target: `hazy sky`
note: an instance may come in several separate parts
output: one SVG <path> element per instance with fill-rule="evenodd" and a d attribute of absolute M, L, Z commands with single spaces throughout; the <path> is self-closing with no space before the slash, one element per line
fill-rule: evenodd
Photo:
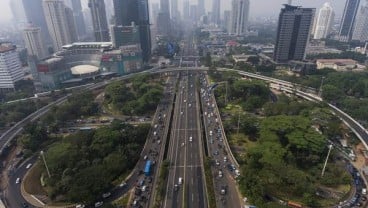
<path fill-rule="evenodd" d="M 279 11 L 282 6 L 282 4 L 287 2 L 287 0 L 250 0 L 251 10 L 250 8 L 251 17 L 260 16 L 269 16 L 278 15 Z M 338 15 L 342 14 L 342 11 L 346 0 L 293 0 L 293 5 L 301 5 L 301 6 L 317 8 L 317 9 L 323 5 L 323 3 L 327 1 L 330 2 L 336 13 Z M 10 0 L 0 0 L 0 8 L 2 8 L 0 14 L 0 22 L 4 22 L 10 20 L 12 17 L 11 11 L 9 5 Z M 230 9 L 231 0 L 221 0 L 222 4 L 222 10 L 226 9 Z M 211 11 L 211 0 L 205 0 L 206 4 L 206 11 Z M 178 0 L 179 8 L 181 8 L 183 0 Z M 159 0 L 147 0 L 150 2 L 159 2 Z M 189 0 L 194 4 L 198 1 L 196 0 Z M 31 1 L 33 0 L 28 0 Z"/>

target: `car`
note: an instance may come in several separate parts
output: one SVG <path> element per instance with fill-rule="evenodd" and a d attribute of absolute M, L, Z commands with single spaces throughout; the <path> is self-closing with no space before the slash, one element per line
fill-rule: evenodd
<path fill-rule="evenodd" d="M 162 142 L 159 140 L 157 140 L 157 143 L 160 144 Z"/>
<path fill-rule="evenodd" d="M 183 111 L 181 111 L 180 114 L 183 115 Z"/>
<path fill-rule="evenodd" d="M 176 184 L 174 184 L 174 191 L 178 191 L 179 190 L 179 186 Z"/>
<path fill-rule="evenodd" d="M 218 167 L 220 164 L 221 163 L 217 160 L 216 159 L 215 163 Z"/>
<path fill-rule="evenodd" d="M 128 185 L 127 184 L 126 182 L 122 182 L 122 183 L 118 186 L 122 188 Z"/>
<path fill-rule="evenodd" d="M 220 169 L 218 175 L 220 178 L 223 177 L 223 174 L 221 170 Z"/>
<path fill-rule="evenodd" d="M 185 143 L 183 143 L 185 142 L 181 143 L 182 148 L 184 145 L 185 147 Z"/>
<path fill-rule="evenodd" d="M 155 130 L 154 133 L 153 133 L 155 137 L 157 134 L 157 132 Z"/>
<path fill-rule="evenodd" d="M 227 157 L 225 156 L 224 158 L 224 162 L 227 162 Z"/>
<path fill-rule="evenodd" d="M 111 193 L 109 192 L 105 193 L 101 196 L 104 198 L 108 198 L 110 195 L 111 197 Z"/>
<path fill-rule="evenodd" d="M 138 184 L 139 186 L 143 186 L 144 184 L 144 180 L 140 180 Z"/>
<path fill-rule="evenodd" d="M 240 171 L 236 169 L 235 170 L 235 174 L 238 176 L 240 176 Z"/>
<path fill-rule="evenodd" d="M 189 142 L 192 142 L 192 138 L 193 139 L 191 135 L 189 138 Z"/>
<path fill-rule="evenodd" d="M 178 182 L 178 183 L 180 186 L 183 182 L 183 178 L 181 177 L 179 177 Z"/>
<path fill-rule="evenodd" d="M 221 195 L 225 195 L 227 191 L 225 186 L 222 186 L 220 191 Z"/>
<path fill-rule="evenodd" d="M 75 208 L 84 208 L 86 206 L 82 204 L 78 204 L 78 206 L 77 204 Z"/>
<path fill-rule="evenodd" d="M 146 154 L 144 157 L 144 160 L 147 160 L 148 156 Z"/>
<path fill-rule="evenodd" d="M 21 183 L 20 182 L 20 178 L 17 178 L 15 182 L 17 184 Z"/>
<path fill-rule="evenodd" d="M 185 104 L 187 102 L 185 98 L 184 101 Z"/>
<path fill-rule="evenodd" d="M 217 150 L 213 153 L 215 155 L 219 155 L 219 151 Z"/>
<path fill-rule="evenodd" d="M 142 192 L 145 192 L 147 190 L 147 186 L 145 184 L 142 188 Z"/>
<path fill-rule="evenodd" d="M 189 102 L 188 107 L 191 107 L 191 103 L 190 104 Z"/>
<path fill-rule="evenodd" d="M 29 169 L 32 165 L 32 163 L 29 163 L 26 167 L 26 169 Z"/>
<path fill-rule="evenodd" d="M 101 201 L 97 202 L 94 204 L 94 207 L 101 207 L 103 204 L 103 202 Z"/>
<path fill-rule="evenodd" d="M 154 126 L 155 130 L 158 126 L 156 123 Z"/>

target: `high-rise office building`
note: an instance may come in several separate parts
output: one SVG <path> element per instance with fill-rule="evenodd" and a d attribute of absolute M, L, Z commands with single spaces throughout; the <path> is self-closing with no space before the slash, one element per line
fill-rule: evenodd
<path fill-rule="evenodd" d="M 22 70 L 21 63 L 18 52 L 16 51 L 16 47 L 10 43 L 1 43 L 0 46 L 0 90 L 4 89 L 5 90 L 14 89 L 15 85 L 15 83 L 23 78 L 24 74 Z"/>
<path fill-rule="evenodd" d="M 166 13 L 170 14 L 169 0 L 160 0 L 160 10 L 162 13 Z"/>
<path fill-rule="evenodd" d="M 180 19 L 180 16 L 178 8 L 178 0 L 171 0 L 171 4 L 170 5 L 171 9 L 170 13 L 171 15 L 171 19 L 178 19 L 176 20 Z"/>
<path fill-rule="evenodd" d="M 188 20 L 190 17 L 190 4 L 189 0 L 184 0 L 183 3 L 183 9 L 182 14 L 183 12 L 183 18 L 184 20 Z"/>
<path fill-rule="evenodd" d="M 314 32 L 314 39 L 323 39 L 327 37 L 329 35 L 331 28 L 333 24 L 335 15 L 333 9 L 329 3 L 327 1 L 319 11 L 316 22 Z"/>
<path fill-rule="evenodd" d="M 71 28 L 72 24 L 69 17 L 69 10 L 65 6 L 63 0 L 43 0 L 43 9 L 45 14 L 47 26 L 49 32 L 51 36 L 55 52 L 56 51 L 61 50 L 63 45 L 72 43 L 76 41 L 75 37 L 75 33 L 74 33 L 76 29 Z"/>
<path fill-rule="evenodd" d="M 73 15 L 74 17 L 77 30 L 78 38 L 81 39 L 86 35 L 86 27 L 83 15 L 81 3 L 81 0 L 72 0 L 71 5 L 71 7 L 73 11 Z"/>
<path fill-rule="evenodd" d="M 47 54 L 45 49 L 44 42 L 41 35 L 41 29 L 38 27 L 34 27 L 32 24 L 24 29 L 23 34 L 26 49 L 29 56 L 35 56 L 39 59 L 45 58 Z"/>
<path fill-rule="evenodd" d="M 346 0 L 346 2 L 342 18 L 339 33 L 339 40 L 345 42 L 347 42 L 351 40 L 354 28 L 355 21 L 359 6 L 360 2 L 360 0 Z"/>
<path fill-rule="evenodd" d="M 114 13 L 114 9 L 113 0 L 104 0 L 105 4 L 106 14 L 108 23 L 111 24 L 115 24 L 113 23 L 114 19 L 113 21 Z"/>
<path fill-rule="evenodd" d="M 206 14 L 205 9 L 205 0 L 198 0 L 198 4 L 197 8 L 198 12 L 198 17 L 200 17 Z"/>
<path fill-rule="evenodd" d="M 315 9 L 298 7 L 298 6 L 285 5 L 281 10 L 278 23 L 276 43 L 274 53 L 274 60 L 279 63 L 285 63 L 291 60 L 303 60 L 305 57 L 305 53 L 306 47 L 308 42 Z"/>
<path fill-rule="evenodd" d="M 72 9 L 68 7 L 65 7 L 65 14 L 67 27 L 69 28 L 69 31 L 72 42 L 78 41 L 78 36 L 76 24 L 73 13 Z"/>
<path fill-rule="evenodd" d="M 130 26 L 133 21 L 139 28 L 140 38 L 140 43 L 142 51 L 143 61 L 148 62 L 150 58 L 151 54 L 151 35 L 149 17 L 148 4 L 148 0 L 114 0 L 115 19 L 115 23 L 118 27 L 119 25 L 126 26 Z"/>
<path fill-rule="evenodd" d="M 160 0 L 160 12 L 157 17 L 157 31 L 159 35 L 163 35 L 167 36 L 170 35 L 171 28 L 170 27 L 170 13 L 169 0 Z"/>
<path fill-rule="evenodd" d="M 231 22 L 230 33 L 232 34 L 239 35 L 243 35 L 246 33 L 248 24 L 249 12 L 249 0 L 233 0 L 232 3 L 232 11 Z"/>
<path fill-rule="evenodd" d="M 14 22 L 20 24 L 18 23 L 23 23 L 23 25 L 26 21 L 26 17 L 24 8 L 22 2 L 22 0 L 11 0 L 9 3 L 10 8 L 13 16 L 13 20 Z"/>
<path fill-rule="evenodd" d="M 47 27 L 46 20 L 42 4 L 42 0 L 31 0 L 33 1 L 27 0 L 23 0 L 23 5 L 28 23 L 30 23 L 35 26 L 40 28 L 41 30 L 41 35 L 46 44 L 51 44 L 51 39 L 50 34 Z"/>
<path fill-rule="evenodd" d="M 89 0 L 88 3 L 88 7 L 90 8 L 92 19 L 94 34 L 96 43 L 97 42 L 106 42 L 110 40 L 109 33 L 108 25 L 106 15 L 106 13 L 104 1 L 98 0 Z"/>
<path fill-rule="evenodd" d="M 355 28 L 354 30 L 352 39 L 355 40 L 362 42 L 368 41 L 368 0 L 366 0 L 366 4 L 361 7 L 358 14 L 356 21 Z"/>
<path fill-rule="evenodd" d="M 150 14 L 151 16 L 150 15 L 151 24 L 156 25 L 157 25 L 157 21 L 158 15 L 160 11 L 159 4 L 157 3 L 152 3 L 150 8 L 151 8 Z"/>
<path fill-rule="evenodd" d="M 113 47 L 118 48 L 121 46 L 128 45 L 133 45 L 140 44 L 140 38 L 139 31 L 139 27 L 134 24 L 130 25 L 132 26 L 112 26 L 111 33 L 111 37 L 113 45 Z"/>
<path fill-rule="evenodd" d="M 219 25 L 220 23 L 220 14 L 221 8 L 220 10 L 221 6 L 220 8 L 221 3 L 220 0 L 212 0 L 212 23 Z"/>
<path fill-rule="evenodd" d="M 230 10 L 225 10 L 224 12 L 224 16 L 223 27 L 229 34 L 231 30 L 231 19 L 232 17 L 231 12 Z"/>
<path fill-rule="evenodd" d="M 198 15 L 199 17 L 198 10 L 198 6 L 196 5 L 190 5 L 190 16 L 192 21 L 195 22 L 198 20 Z"/>

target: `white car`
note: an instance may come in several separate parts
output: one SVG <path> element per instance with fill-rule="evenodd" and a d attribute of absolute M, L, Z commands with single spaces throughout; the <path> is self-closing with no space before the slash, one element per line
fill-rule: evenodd
<path fill-rule="evenodd" d="M 178 182 L 178 183 L 180 186 L 183 182 L 183 178 L 181 177 L 179 177 Z"/>
<path fill-rule="evenodd" d="M 82 204 L 78 204 L 78 206 L 77 204 L 75 208 L 84 208 L 86 206 Z"/>
<path fill-rule="evenodd" d="M 30 162 L 26 167 L 26 169 L 29 169 L 32 165 Z"/>
<path fill-rule="evenodd" d="M 103 204 L 103 202 L 101 200 L 100 202 L 96 202 L 94 206 L 97 208 L 97 207 L 101 207 Z"/>
<path fill-rule="evenodd" d="M 147 186 L 145 184 L 142 188 L 142 190 L 144 193 L 147 189 Z"/>
<path fill-rule="evenodd" d="M 104 198 L 108 198 L 110 195 L 111 197 L 111 193 L 109 192 L 105 193 L 101 196 Z"/>
<path fill-rule="evenodd" d="M 127 184 L 126 182 L 122 182 L 122 183 L 118 186 L 122 188 L 128 185 Z"/>
<path fill-rule="evenodd" d="M 192 142 L 192 138 L 193 139 L 191 135 L 189 138 L 189 142 Z"/>
<path fill-rule="evenodd" d="M 17 178 L 15 183 L 18 184 L 20 183 L 20 178 Z"/>

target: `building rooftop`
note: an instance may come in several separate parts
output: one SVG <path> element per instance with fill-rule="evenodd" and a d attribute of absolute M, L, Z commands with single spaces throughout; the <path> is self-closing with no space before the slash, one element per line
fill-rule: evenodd
<path fill-rule="evenodd" d="M 344 64 L 357 64 L 357 61 L 350 59 L 317 59 L 317 62 L 322 63 L 329 63 Z"/>
<path fill-rule="evenodd" d="M 79 66 L 75 66 L 71 68 L 72 74 L 75 75 L 81 75 L 93 73 L 97 72 L 99 69 L 98 67 L 91 65 L 77 65 Z"/>
<path fill-rule="evenodd" d="M 2 53 L 14 50 L 15 48 L 15 46 L 9 43 L 2 43 L 0 46 L 0 53 Z"/>

